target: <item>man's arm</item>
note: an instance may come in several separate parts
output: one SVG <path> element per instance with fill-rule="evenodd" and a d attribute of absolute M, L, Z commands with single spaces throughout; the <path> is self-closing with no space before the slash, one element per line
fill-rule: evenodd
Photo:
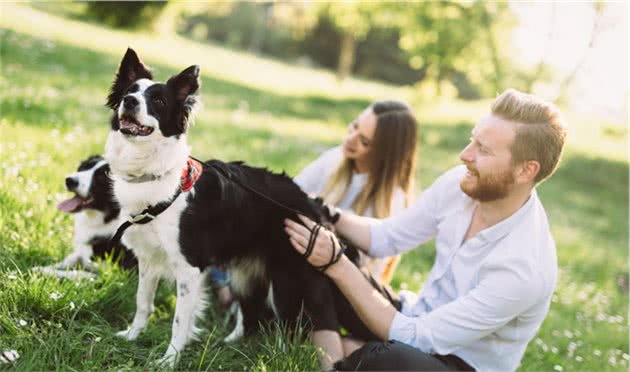
<path fill-rule="evenodd" d="M 340 212 L 340 217 L 335 226 L 335 231 L 349 241 L 355 247 L 360 249 L 368 254 L 371 244 L 370 218 L 348 213 Z"/>
<path fill-rule="evenodd" d="M 410 317 L 397 312 L 391 323 L 388 337 L 411 345 L 425 352 L 445 355 L 471 344 L 504 326 L 544 297 L 544 280 L 529 263 L 519 259 L 511 259 L 485 265 L 480 271 L 480 282 L 465 295 L 428 313 L 418 317 Z"/>
<path fill-rule="evenodd" d="M 463 296 L 430 312 L 419 317 L 410 317 L 396 311 L 391 304 L 370 285 L 360 271 L 343 255 L 339 261 L 328 268 L 325 273 L 333 280 L 370 330 L 383 340 L 394 339 L 416 347 L 425 352 L 447 355 L 457 349 L 470 344 L 499 329 L 542 298 L 544 291 L 544 280 L 531 263 L 521 258 L 504 259 L 499 262 L 487 262 L 479 273 L 480 279 L 478 285 Z M 330 232 L 321 230 L 308 260 L 312 265 L 320 266 L 328 263 L 334 254 L 330 239 L 335 237 Z M 304 254 L 314 222 L 302 217 L 306 227 L 290 220 L 285 220 L 286 230 L 295 249 Z"/>
<path fill-rule="evenodd" d="M 339 261 L 328 268 L 324 273 L 331 277 L 343 294 L 350 302 L 357 313 L 370 330 L 380 338 L 384 340 L 388 339 L 389 329 L 397 310 L 369 283 L 358 269 L 346 256 L 342 255 Z M 291 220 L 285 220 L 285 230 L 289 236 L 290 242 L 299 253 L 304 254 L 312 230 L 315 224 L 309 219 L 300 216 L 306 227 Z M 332 252 L 331 238 L 336 239 L 331 232 L 321 229 L 308 260 L 313 266 L 321 266 L 327 264 L 336 252 Z M 346 217 L 355 217 L 349 215 Z"/>

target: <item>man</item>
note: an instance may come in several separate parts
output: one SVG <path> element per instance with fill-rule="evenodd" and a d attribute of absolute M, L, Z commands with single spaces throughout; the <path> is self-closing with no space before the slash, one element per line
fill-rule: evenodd
<path fill-rule="evenodd" d="M 473 369 L 487 371 L 516 370 L 528 343 L 536 333 L 548 312 L 556 280 L 557 265 L 555 245 L 550 233 L 546 215 L 534 187 L 553 174 L 559 161 L 567 132 L 556 107 L 536 97 L 510 89 L 501 94 L 494 102 L 490 114 L 480 120 L 472 131 L 471 141 L 459 155 L 464 164 L 445 172 L 409 209 L 382 221 L 342 213 L 335 226 L 336 232 L 370 255 L 380 257 L 400 254 L 436 237 L 436 259 L 424 287 L 417 297 L 403 291 L 399 297 L 371 284 L 359 270 L 344 256 L 324 271 L 331 278 L 374 339 L 360 340 L 343 340 L 335 330 L 315 332 L 314 339 L 325 350 L 331 362 L 347 357 L 334 365 L 338 369 L 359 370 L 452 370 Z M 339 245 L 329 231 L 321 229 L 312 246 L 308 261 L 315 266 L 325 265 L 336 255 Z M 287 220 L 285 228 L 295 249 L 304 255 L 315 226 L 312 221 L 302 217 L 304 225 Z M 353 335 L 355 327 L 346 319 L 341 322 Z"/>

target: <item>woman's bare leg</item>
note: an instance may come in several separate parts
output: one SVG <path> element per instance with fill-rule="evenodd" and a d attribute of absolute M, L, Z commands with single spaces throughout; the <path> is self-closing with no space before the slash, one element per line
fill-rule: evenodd
<path fill-rule="evenodd" d="M 342 337 L 342 341 L 343 351 L 344 357 L 346 357 L 353 353 L 356 350 L 363 346 L 366 342 L 361 340 L 350 337 Z"/>
<path fill-rule="evenodd" d="M 338 332 L 330 330 L 320 330 L 312 332 L 311 336 L 313 344 L 321 348 L 321 352 L 319 358 L 322 370 L 327 371 L 332 369 L 334 363 L 344 358 L 344 349 L 342 343 L 341 337 Z"/>

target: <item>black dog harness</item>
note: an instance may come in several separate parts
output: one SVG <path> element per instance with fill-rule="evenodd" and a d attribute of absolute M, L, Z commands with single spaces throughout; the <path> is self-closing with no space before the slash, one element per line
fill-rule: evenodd
<path fill-rule="evenodd" d="M 129 219 L 119 226 L 114 236 L 109 240 L 107 249 L 110 250 L 119 243 L 121 238 L 124 233 L 131 225 L 136 224 L 144 225 L 150 222 L 167 209 L 168 209 L 181 193 L 189 191 L 194 185 L 202 173 L 203 166 L 201 162 L 190 157 L 187 162 L 187 166 L 182 171 L 179 187 L 171 198 L 167 200 L 146 208 L 138 214 L 129 216 Z"/>
<path fill-rule="evenodd" d="M 180 186 L 175 193 L 169 200 L 161 202 L 153 206 L 149 206 L 138 214 L 133 215 L 118 228 L 115 234 L 110 240 L 108 244 L 108 250 L 112 249 L 120 240 L 126 229 L 135 224 L 146 224 L 152 221 L 160 214 L 170 207 L 180 194 L 190 190 L 201 175 L 203 169 L 211 166 L 191 156 L 190 156 L 187 163 L 187 167 L 182 171 L 182 176 L 180 180 Z M 281 208 L 291 212 L 297 215 L 304 214 L 275 200 L 247 185 L 241 182 L 226 169 L 213 165 L 212 168 L 229 181 L 233 182 L 241 187 Z M 337 245 L 334 238 L 330 236 L 331 242 L 333 246 L 333 253 L 330 261 L 326 264 L 319 266 L 312 266 L 316 269 L 323 272 L 333 264 L 337 263 L 347 248 L 346 245 L 340 242 L 341 248 L 337 253 Z M 306 260 L 311 254 L 318 236 L 319 232 L 323 225 L 318 223 L 312 228 L 307 249 L 303 256 Z M 334 224 L 339 217 L 338 213 L 331 218 Z M 329 211 L 330 207 L 325 210 Z"/>

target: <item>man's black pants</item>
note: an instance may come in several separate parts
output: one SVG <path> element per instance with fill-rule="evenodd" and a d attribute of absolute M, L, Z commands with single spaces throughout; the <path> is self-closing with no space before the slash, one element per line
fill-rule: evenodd
<path fill-rule="evenodd" d="M 343 294 L 333 285 L 335 293 L 335 306 L 340 323 L 353 337 L 369 342 L 344 359 L 335 363 L 334 370 L 348 371 L 473 371 L 474 369 L 455 355 L 441 355 L 425 353 L 409 345 L 396 341 L 390 341 L 382 342 L 365 326 Z M 367 272 L 362 270 L 371 285 L 387 298 L 397 310 L 401 311 L 401 303 L 398 296 L 389 289 L 381 285 Z"/>

